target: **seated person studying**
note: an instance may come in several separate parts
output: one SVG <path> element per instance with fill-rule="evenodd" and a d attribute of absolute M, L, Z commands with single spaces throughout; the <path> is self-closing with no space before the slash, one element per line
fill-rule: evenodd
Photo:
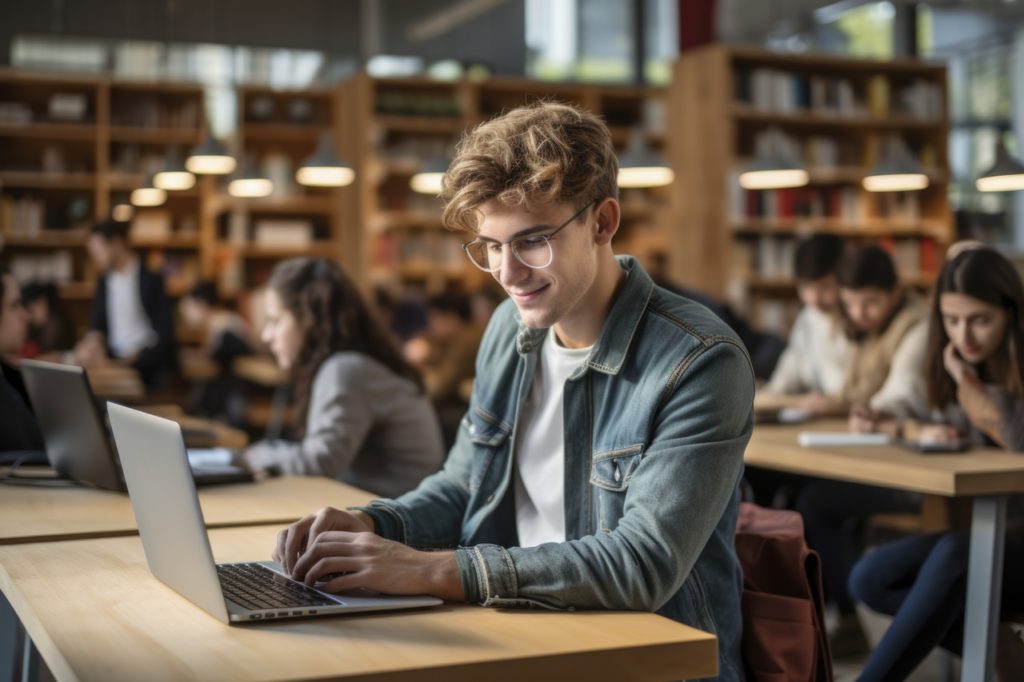
<path fill-rule="evenodd" d="M 469 232 L 465 250 L 474 265 L 491 274 L 510 295 L 491 318 L 478 355 L 471 404 L 443 469 L 405 495 L 345 511 L 326 507 L 280 532 L 273 556 L 293 578 L 312 584 L 323 579 L 331 592 L 365 588 L 390 594 L 425 594 L 494 607 L 596 608 L 653 611 L 717 636 L 720 680 L 744 679 L 740 648 L 742 575 L 734 546 L 743 452 L 752 431 L 753 370 L 748 355 L 734 332 L 703 306 L 658 287 L 634 258 L 614 256 L 611 243 L 620 223 L 615 152 L 608 128 L 598 117 L 568 104 L 541 103 L 513 110 L 466 133 L 443 181 L 444 223 Z"/>
<path fill-rule="evenodd" d="M 26 457 L 30 451 L 40 453 L 45 449 L 41 433 L 34 415 L 26 387 L 19 368 L 19 354 L 24 344 L 27 333 L 28 317 L 22 302 L 20 287 L 14 277 L 7 273 L 0 272 L 0 453 L 18 453 L 15 458 Z"/>
<path fill-rule="evenodd" d="M 851 431 L 876 431 L 887 417 L 923 416 L 926 412 L 924 395 L 923 362 L 927 332 L 927 307 L 921 299 L 901 286 L 891 256 L 878 246 L 865 246 L 844 256 L 838 270 L 841 303 L 851 350 L 840 399 L 849 406 Z M 833 636 L 834 654 L 841 655 L 863 651 L 867 646 L 846 587 L 850 569 L 862 550 L 860 529 L 854 527 L 872 514 L 913 512 L 920 506 L 919 496 L 908 492 L 831 480 L 814 480 L 803 487 L 794 505 L 803 516 L 808 544 L 820 554 L 826 594 L 837 606 L 842 619 Z"/>
<path fill-rule="evenodd" d="M 918 437 L 928 440 L 964 439 L 975 445 L 990 445 L 1024 453 L 1024 287 L 1012 264 L 991 248 L 973 248 L 960 253 L 945 265 L 938 279 L 930 314 L 926 368 L 928 402 L 940 420 L 920 427 Z M 862 672 L 861 681 L 905 679 L 936 645 L 959 654 L 963 643 L 969 540 L 968 532 L 956 529 L 952 532 L 906 537 L 869 552 L 853 567 L 848 588 L 854 598 L 894 619 Z M 1024 610 L 1024 585 L 1018 577 L 1024 572 L 1024 496 L 1016 495 L 1008 502 L 1002 604 L 1011 613 Z"/>
<path fill-rule="evenodd" d="M 262 336 L 281 368 L 294 374 L 299 428 L 298 440 L 269 440 L 250 445 L 242 454 L 245 465 L 254 471 L 275 470 L 291 474 L 329 476 L 381 495 L 395 496 L 410 490 L 441 466 L 444 456 L 440 426 L 418 372 L 402 358 L 399 349 L 380 322 L 374 317 L 358 289 L 338 265 L 324 258 L 296 258 L 276 265 L 264 296 L 266 321 Z"/>
<path fill-rule="evenodd" d="M 758 399 L 768 396 L 793 396 L 787 403 L 808 416 L 845 413 L 838 399 L 843 389 L 846 365 L 850 352 L 850 343 L 843 332 L 839 298 L 839 285 L 836 272 L 844 252 L 844 240 L 836 235 L 816 234 L 801 240 L 797 245 L 794 272 L 798 297 L 803 306 L 794 322 L 786 347 L 768 383 L 758 395 Z"/>
<path fill-rule="evenodd" d="M 163 276 L 146 268 L 128 244 L 128 223 L 110 220 L 94 225 L 87 243 L 89 253 L 102 275 L 97 280 L 88 332 L 75 348 L 75 362 L 87 367 L 105 363 L 111 358 L 131 365 L 137 370 L 148 388 L 161 387 L 169 383 L 177 366 L 177 348 L 171 303 L 166 293 Z"/>

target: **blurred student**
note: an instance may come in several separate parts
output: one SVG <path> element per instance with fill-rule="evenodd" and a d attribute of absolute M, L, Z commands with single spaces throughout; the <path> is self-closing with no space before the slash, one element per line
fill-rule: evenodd
<path fill-rule="evenodd" d="M 942 413 L 945 422 L 921 427 L 919 439 L 943 442 L 964 439 L 974 445 L 992 445 L 1019 452 L 1024 451 L 1024 288 L 1014 267 L 1003 257 L 989 248 L 972 248 L 961 252 L 944 266 L 937 283 L 930 317 L 926 368 L 928 403 Z M 969 533 L 957 532 L 910 536 L 871 551 L 853 567 L 849 587 L 853 596 L 873 609 L 895 617 L 858 679 L 864 681 L 905 679 L 936 645 L 959 654 L 962 647 L 968 561 Z M 1024 496 L 1014 496 L 1009 504 L 1003 574 L 1002 605 L 1009 610 L 1024 610 L 1024 582 L 1015 578 L 1024 572 Z"/>
<path fill-rule="evenodd" d="M 21 291 L 15 279 L 7 273 L 0 273 L 0 452 L 25 451 L 39 451 L 44 449 L 42 436 L 32 410 L 25 385 L 18 367 L 20 352 L 26 339 L 28 317 L 22 303 Z"/>
<path fill-rule="evenodd" d="M 811 416 L 841 413 L 846 414 L 840 397 L 844 387 L 845 371 L 851 348 L 842 328 L 837 271 L 844 253 L 844 241 L 839 235 L 817 234 L 801 240 L 797 246 L 795 257 L 795 274 L 797 294 L 803 306 L 792 327 L 786 347 L 765 389 L 766 394 L 800 396 L 794 405 Z"/>
<path fill-rule="evenodd" d="M 34 282 L 26 285 L 22 291 L 23 304 L 28 314 L 28 332 L 22 356 L 28 358 L 36 357 L 41 354 L 68 350 L 74 343 L 74 338 L 69 324 L 63 315 L 59 305 L 57 287 L 51 282 Z"/>
<path fill-rule="evenodd" d="M 887 252 L 876 246 L 867 246 L 845 255 L 838 269 L 840 295 L 851 351 L 841 396 L 850 409 L 850 428 L 855 431 L 875 431 L 888 419 L 926 415 L 923 370 L 927 332 L 927 305 L 900 285 L 894 263 Z M 814 480 L 806 485 L 797 497 L 795 507 L 803 515 L 808 544 L 821 555 L 826 592 L 840 612 L 839 626 L 833 634 L 834 653 L 839 656 L 866 651 L 867 644 L 846 587 L 851 567 L 863 550 L 859 526 L 870 514 L 914 512 L 919 506 L 919 496 L 903 491 L 828 480 Z"/>
<path fill-rule="evenodd" d="M 76 361 L 86 366 L 101 364 L 111 357 L 136 368 L 148 387 L 159 387 L 169 383 L 177 366 L 177 344 L 174 331 L 172 307 L 165 290 L 163 275 L 146 269 L 128 243 L 128 224 L 110 220 L 95 225 L 86 243 L 91 257 L 101 274 L 97 282 L 88 332 L 75 348 Z"/>
<path fill-rule="evenodd" d="M 229 417 L 229 421 L 238 422 L 240 415 L 234 413 L 231 405 L 240 403 L 242 387 L 233 373 L 233 363 L 236 358 L 253 353 L 254 344 L 248 326 L 239 314 L 224 307 L 218 294 L 216 284 L 212 282 L 199 282 L 181 300 L 179 305 L 182 319 L 189 328 L 199 331 L 203 336 L 203 343 L 198 354 L 216 364 L 220 371 L 219 376 L 204 383 L 201 393 L 195 397 L 196 404 L 191 406 L 194 411 L 208 417 Z"/>
<path fill-rule="evenodd" d="M 297 258 L 281 263 L 273 270 L 265 295 L 266 325 L 261 336 L 280 366 L 295 377 L 294 393 L 298 407 L 299 441 L 264 441 L 248 447 L 242 457 L 253 470 L 275 469 L 290 474 L 320 475 L 336 478 L 381 495 L 398 495 L 411 489 L 441 466 L 444 455 L 440 428 L 418 372 L 404 360 L 387 330 L 374 318 L 359 291 L 338 265 L 325 259 Z"/>

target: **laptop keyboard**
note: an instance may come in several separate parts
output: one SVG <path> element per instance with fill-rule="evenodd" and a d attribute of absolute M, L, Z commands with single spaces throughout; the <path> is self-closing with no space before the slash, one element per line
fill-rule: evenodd
<path fill-rule="evenodd" d="M 325 606 L 339 604 L 300 583 L 290 580 L 258 563 L 217 565 L 218 576 L 225 596 L 229 599 L 248 609 L 257 610 Z"/>

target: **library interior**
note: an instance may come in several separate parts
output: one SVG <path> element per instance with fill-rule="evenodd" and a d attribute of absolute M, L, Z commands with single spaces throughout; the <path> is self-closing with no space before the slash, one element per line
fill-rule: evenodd
<path fill-rule="evenodd" d="M 541 680 L 1024 681 L 1024 94 L 1024 1 L 1012 0 L 99 0 L 0 4 L 0 680 Z"/>

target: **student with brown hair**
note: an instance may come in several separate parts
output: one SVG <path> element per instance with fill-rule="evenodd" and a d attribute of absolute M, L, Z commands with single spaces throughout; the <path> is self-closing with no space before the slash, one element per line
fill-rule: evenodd
<path fill-rule="evenodd" d="M 254 470 L 273 469 L 293 474 L 330 476 L 382 495 L 398 495 L 415 487 L 424 477 L 440 468 L 444 456 L 441 436 L 437 420 L 418 373 L 402 357 L 393 340 L 371 312 L 359 291 L 337 264 L 321 258 L 297 258 L 278 264 L 272 273 L 265 296 L 266 323 L 261 336 L 280 366 L 294 375 L 300 440 L 294 441 L 264 441 L 248 447 L 242 456 L 247 466 Z"/>
<path fill-rule="evenodd" d="M 841 397 L 850 410 L 850 429 L 856 431 L 876 431 L 895 417 L 922 416 L 927 413 L 924 397 L 923 362 L 927 331 L 927 307 L 920 298 L 904 290 L 899 281 L 894 264 L 888 253 L 878 246 L 866 246 L 846 255 L 838 270 L 838 275 L 843 313 L 852 348 Z M 839 655 L 864 651 L 867 644 L 857 620 L 853 602 L 846 589 L 850 569 L 863 550 L 859 525 L 871 514 L 909 512 L 919 508 L 919 496 L 902 491 L 831 480 L 814 480 L 806 485 L 797 496 L 795 507 L 804 516 L 807 543 L 821 555 L 824 581 L 828 596 L 838 607 L 841 618 L 833 636 L 834 652 Z"/>
<path fill-rule="evenodd" d="M 944 266 L 937 283 L 930 316 L 926 370 L 929 406 L 942 412 L 943 422 L 922 427 L 918 437 L 931 442 L 965 439 L 974 444 L 986 443 L 1024 453 L 1024 287 L 1017 272 L 1005 258 L 990 248 L 972 248 L 961 252 Z M 936 645 L 958 653 L 962 647 L 967 574 L 968 532 L 911 536 L 883 546 L 867 554 L 853 567 L 849 587 L 852 595 L 875 610 L 895 617 L 859 678 L 863 681 L 904 679 Z M 1024 609 L 1024 584 L 1018 578 L 1024 571 L 1024 499 L 1016 495 L 1009 505 L 1003 576 L 1003 605 L 1011 609 Z"/>
<path fill-rule="evenodd" d="M 595 115 L 565 104 L 541 103 L 512 110 L 467 132 L 443 180 L 444 224 L 468 232 L 464 247 L 473 264 L 492 275 L 510 296 L 493 314 L 479 351 L 471 403 L 444 469 L 404 496 L 348 511 L 326 508 L 280 532 L 274 555 L 291 577 L 309 582 L 324 580 L 331 591 L 365 588 L 388 593 L 428 594 L 495 607 L 597 608 L 653 611 L 717 635 L 719 680 L 744 679 L 740 654 L 742 577 L 734 545 L 743 452 L 752 430 L 753 371 L 739 338 L 706 308 L 657 286 L 633 257 L 615 257 L 611 243 L 620 223 L 615 152 L 608 127 Z"/>

